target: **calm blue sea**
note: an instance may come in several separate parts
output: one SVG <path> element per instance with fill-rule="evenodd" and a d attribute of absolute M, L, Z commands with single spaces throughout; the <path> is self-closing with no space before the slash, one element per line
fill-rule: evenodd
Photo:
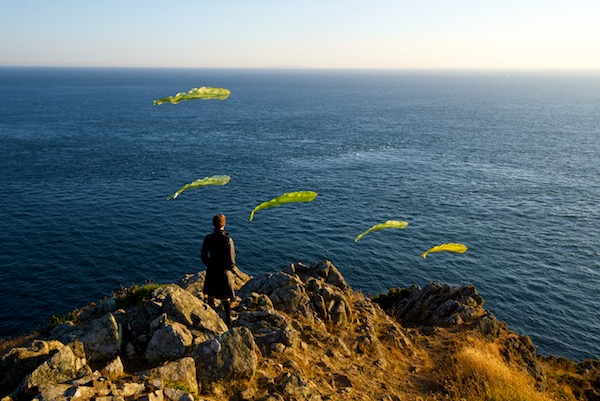
<path fill-rule="evenodd" d="M 373 295 L 394 287 L 438 281 L 459 285 L 474 283 L 486 300 L 486 307 L 513 329 L 531 336 L 539 352 L 577 359 L 600 357 L 600 73 L 523 71 L 414 71 L 265 69 L 249 70 L 0 68 L 0 336 L 13 336 L 38 327 L 53 314 L 62 314 L 110 294 L 124 284 L 175 281 L 187 273 L 204 270 L 199 259 L 201 240 L 210 230 L 210 218 L 221 211 L 228 216 L 228 228 L 236 243 L 239 267 L 250 274 L 275 271 L 297 261 L 332 260 L 353 288 Z M 152 100 L 204 85 L 230 88 L 232 96 L 226 101 L 195 101 L 153 106 Z M 288 191 L 313 190 L 320 194 L 313 203 L 287 205 L 257 212 L 253 222 L 249 222 L 250 211 L 258 204 Z M 229 185 L 185 191 L 177 200 L 164 200 L 181 186 L 200 177 L 224 174 L 232 176 Z M 371 233 L 355 244 L 354 237 L 371 226 L 390 219 L 409 221 L 409 228 Z M 469 246 L 467 254 L 435 253 L 424 260 L 419 255 L 431 246 L 456 241 Z"/>

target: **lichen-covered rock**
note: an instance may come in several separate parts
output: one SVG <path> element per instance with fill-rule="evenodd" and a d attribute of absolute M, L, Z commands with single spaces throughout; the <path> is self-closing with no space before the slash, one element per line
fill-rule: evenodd
<path fill-rule="evenodd" d="M 306 291 L 304 284 L 297 275 L 291 275 L 284 272 L 279 272 L 275 273 L 269 273 L 255 278 L 249 281 L 240 291 L 239 295 L 243 299 L 249 296 L 253 293 L 264 294 L 270 298 L 275 309 L 288 313 L 302 316 L 310 321 L 314 320 L 314 315 L 310 305 L 310 299 Z"/>
<path fill-rule="evenodd" d="M 273 344 L 278 343 L 282 344 L 287 347 L 295 348 L 299 341 L 299 336 L 297 332 L 282 314 L 274 310 L 265 309 L 267 310 L 259 310 L 242 312 L 234 323 L 235 326 L 243 326 L 249 328 L 254 337 L 256 343 L 262 350 L 270 350 Z"/>
<path fill-rule="evenodd" d="M 285 271 L 292 272 L 298 275 L 305 283 L 309 277 L 320 278 L 326 283 L 338 288 L 339 289 L 344 292 L 348 291 L 349 287 L 340 271 L 328 260 L 320 261 L 310 266 L 306 266 L 300 262 L 290 265 Z"/>
<path fill-rule="evenodd" d="M 293 264 L 281 272 L 265 274 L 248 281 L 238 294 L 242 297 L 241 309 L 252 309 L 252 303 L 259 300 L 256 294 L 266 295 L 275 309 L 289 314 L 295 318 L 304 320 L 311 323 L 317 321 L 327 324 L 344 325 L 352 321 L 352 311 L 351 306 L 346 297 L 348 287 L 338 269 L 333 266 L 330 261 L 323 261 L 308 267 L 301 263 Z M 268 308 L 268 303 L 264 302 Z"/>
<path fill-rule="evenodd" d="M 34 340 L 29 347 L 22 347 L 14 348 L 4 355 L 0 361 L 0 395 L 8 393 L 15 389 L 24 378 L 59 350 L 64 347 L 64 344 L 58 341 L 52 341 Z"/>
<path fill-rule="evenodd" d="M 115 359 L 110 362 L 101 370 L 101 374 L 107 377 L 112 380 L 116 380 L 124 375 L 124 368 L 120 357 L 118 355 Z"/>
<path fill-rule="evenodd" d="M 144 379 L 159 378 L 163 382 L 165 387 L 175 387 L 184 388 L 195 394 L 199 392 L 196 370 L 196 362 L 190 357 L 186 357 L 176 361 L 171 362 L 157 368 L 139 373 L 139 376 Z"/>
<path fill-rule="evenodd" d="M 243 298 L 237 308 L 240 311 L 248 311 L 271 310 L 275 310 L 274 306 L 270 298 L 265 294 L 260 294 L 252 292 L 244 298 Z"/>
<path fill-rule="evenodd" d="M 309 276 L 306 280 L 306 291 L 311 301 L 310 305 L 318 318 L 325 323 L 332 323 L 335 325 L 344 325 L 352 321 L 352 308 L 343 291 L 338 288 L 327 283 L 321 279 L 317 279 Z"/>
<path fill-rule="evenodd" d="M 192 333 L 182 323 L 167 321 L 154 332 L 148 344 L 144 357 L 148 361 L 152 363 L 157 363 L 171 359 L 184 357 L 186 350 L 192 345 L 193 339 Z"/>
<path fill-rule="evenodd" d="M 152 301 L 159 305 L 161 313 L 166 313 L 169 319 L 176 321 L 187 326 L 217 335 L 227 331 L 227 327 L 223 321 L 215 311 L 207 304 L 187 291 L 176 285 L 169 285 L 158 288 L 154 291 Z"/>
<path fill-rule="evenodd" d="M 87 358 L 92 362 L 105 361 L 113 359 L 117 354 L 121 347 L 122 337 L 121 328 L 111 313 L 108 313 L 102 317 L 93 321 L 88 327 L 86 331 L 79 339 L 84 345 Z"/>
<path fill-rule="evenodd" d="M 309 381 L 302 378 L 297 372 L 293 374 L 284 374 L 280 379 L 280 383 L 278 386 L 278 392 L 283 395 L 286 400 L 303 401 L 317 401 L 322 400 L 322 398 L 314 384 Z"/>
<path fill-rule="evenodd" d="M 192 356 L 196 362 L 197 373 L 199 381 L 213 382 L 217 380 L 226 379 L 249 379 L 253 376 L 256 369 L 260 352 L 255 342 L 251 331 L 245 327 L 236 327 L 231 330 L 218 337 L 197 346 L 192 350 Z"/>
<path fill-rule="evenodd" d="M 74 342 L 62 348 L 51 357 L 32 372 L 22 381 L 16 393 L 24 395 L 36 394 L 43 388 L 50 387 L 91 374 L 91 370 L 87 364 L 84 351 L 84 345 L 80 342 Z"/>

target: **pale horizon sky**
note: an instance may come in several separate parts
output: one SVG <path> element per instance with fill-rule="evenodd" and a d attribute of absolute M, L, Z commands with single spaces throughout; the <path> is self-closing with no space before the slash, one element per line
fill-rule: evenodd
<path fill-rule="evenodd" d="M 487 0 L 425 0 L 419 1 L 367 0 L 308 0 L 295 2 L 278 0 L 220 1 L 183 0 L 172 2 L 149 0 L 92 1 L 80 0 L 0 0 L 0 66 L 183 67 L 250 68 L 289 66 L 312 68 L 499 68 L 600 69 L 600 2 L 577 0 Z"/>

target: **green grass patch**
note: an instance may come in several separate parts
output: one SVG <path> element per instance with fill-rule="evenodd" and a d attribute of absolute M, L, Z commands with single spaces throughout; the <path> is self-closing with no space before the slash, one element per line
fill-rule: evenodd
<path fill-rule="evenodd" d="M 64 315 L 52 315 L 49 320 L 50 327 L 54 327 L 64 323 L 70 322 L 71 323 L 77 325 L 80 323 L 79 311 L 75 310 L 68 313 Z"/>
<path fill-rule="evenodd" d="M 165 286 L 165 284 L 149 283 L 141 286 L 139 285 L 134 285 L 128 288 L 122 293 L 116 297 L 117 308 L 121 308 L 131 305 L 136 304 L 142 301 L 150 299 L 153 292 L 158 288 Z"/>

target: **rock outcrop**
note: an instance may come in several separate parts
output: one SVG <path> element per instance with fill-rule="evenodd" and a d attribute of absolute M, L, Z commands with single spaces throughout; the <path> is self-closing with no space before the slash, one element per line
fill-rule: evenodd
<path fill-rule="evenodd" d="M 63 347 L 56 353 L 36 368 L 22 380 L 19 386 L 16 390 L 16 394 L 21 394 L 25 396 L 34 396 L 42 389 L 56 386 L 63 383 L 80 378 L 92 373 L 86 362 L 83 344 L 77 341 Z"/>
<path fill-rule="evenodd" d="M 415 285 L 407 289 L 398 289 L 392 290 L 385 295 L 379 296 L 377 300 L 382 306 L 390 311 L 396 318 L 405 323 L 432 326 L 444 326 L 459 325 L 465 322 L 472 322 L 485 314 L 483 307 L 484 300 L 473 285 L 469 285 L 462 287 L 453 287 L 436 283 L 430 283 L 423 288 Z"/>
<path fill-rule="evenodd" d="M 35 340 L 27 347 L 22 347 L 14 348 L 4 355 L 0 362 L 0 394 L 5 394 L 16 388 L 23 379 L 35 369 L 41 365 L 65 345 L 58 341 L 51 341 Z"/>
<path fill-rule="evenodd" d="M 251 277 L 236 270 L 237 299 L 232 304 L 233 322 L 227 327 L 220 307 L 212 308 L 205 302 L 202 292 L 204 273 L 188 275 L 177 284 L 153 285 L 127 290 L 77 311 L 78 321 L 61 323 L 30 343 L 7 350 L 0 362 L 0 395 L 3 401 L 38 400 L 178 400 L 263 400 L 400 400 L 421 399 L 437 387 L 427 384 L 437 380 L 432 365 L 446 363 L 443 355 L 456 349 L 460 338 L 468 342 L 475 336 L 496 345 L 507 364 L 520 367 L 536 380 L 540 389 L 549 382 L 530 338 L 512 332 L 483 307 L 483 299 L 472 285 L 459 288 L 432 283 L 427 286 L 393 290 L 372 300 L 348 286 L 339 270 L 327 260 L 309 266 L 297 262 L 277 272 Z M 597 394 L 595 374 L 600 374 L 597 366 L 585 372 L 590 379 L 580 386 L 582 397 Z"/>
<path fill-rule="evenodd" d="M 497 340 L 503 345 L 503 355 L 508 363 L 516 363 L 528 370 L 539 384 L 544 380 L 542 369 L 537 361 L 536 349 L 529 337 L 525 335 L 519 335 L 509 330 L 504 322 L 499 321 L 493 314 L 483 308 L 484 300 L 473 285 L 468 285 L 461 287 L 453 287 L 436 283 L 429 283 L 423 289 L 415 285 L 406 289 L 394 289 L 376 299 L 391 315 L 404 324 L 430 328 L 435 327 L 456 327 L 464 326 L 468 329 L 476 330 L 489 337 Z"/>

